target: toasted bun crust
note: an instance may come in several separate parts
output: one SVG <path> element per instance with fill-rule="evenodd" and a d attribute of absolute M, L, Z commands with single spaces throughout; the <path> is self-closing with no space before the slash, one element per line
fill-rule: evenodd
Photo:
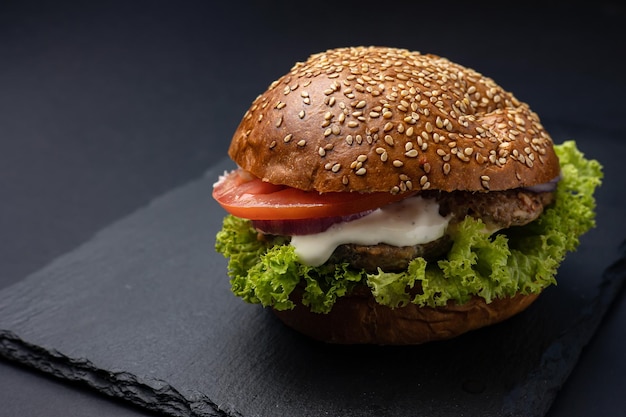
<path fill-rule="evenodd" d="M 473 330 L 503 321 L 524 310 L 537 298 L 539 294 L 524 295 L 520 294 L 510 298 L 496 299 L 488 304 L 481 297 L 474 297 L 467 303 L 462 305 L 450 304 L 444 307 L 420 307 L 414 304 L 394 309 L 376 303 L 369 290 L 365 290 L 338 299 L 329 314 L 315 314 L 299 303 L 293 310 L 275 312 L 279 319 L 288 326 L 301 333 L 319 341 L 340 344 L 362 344 L 401 345 L 420 344 L 432 341 L 449 339 Z"/>
<path fill-rule="evenodd" d="M 364 192 L 387 191 L 395 193 L 424 189 L 482 191 L 509 189 L 548 182 L 559 174 L 558 159 L 553 150 L 553 143 L 533 111 L 489 78 L 444 58 L 401 49 L 374 47 L 338 48 L 313 55 L 305 62 L 296 63 L 290 72 L 271 84 L 268 90 L 256 98 L 235 132 L 228 154 L 240 167 L 269 182 L 318 192 Z"/>

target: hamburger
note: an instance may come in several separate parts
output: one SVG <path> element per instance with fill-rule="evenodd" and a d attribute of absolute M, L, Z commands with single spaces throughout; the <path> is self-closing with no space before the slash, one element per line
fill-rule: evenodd
<path fill-rule="evenodd" d="M 228 153 L 238 168 L 223 174 L 214 185 L 213 196 L 228 213 L 216 238 L 216 250 L 227 257 L 232 292 L 244 300 L 271 308 L 284 324 L 319 341 L 346 344 L 418 344 L 452 337 L 502 321 L 526 309 L 550 285 L 556 284 L 555 275 L 567 252 L 577 249 L 580 236 L 595 225 L 593 192 L 603 177 L 599 162 L 586 159 L 571 140 L 556 146 L 529 106 L 484 75 L 439 56 L 389 47 L 353 47 L 327 50 L 298 63 L 255 99 L 234 133 Z"/>

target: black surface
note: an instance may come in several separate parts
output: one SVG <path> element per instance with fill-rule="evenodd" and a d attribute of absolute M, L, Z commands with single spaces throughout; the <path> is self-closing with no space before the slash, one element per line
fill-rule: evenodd
<path fill-rule="evenodd" d="M 624 10 L 618 3 L 598 2 L 589 7 L 489 8 L 458 4 L 431 6 L 425 11 L 414 4 L 401 11 L 352 7 L 347 2 L 298 14 L 291 3 L 243 5 L 187 2 L 181 6 L 166 2 L 72 5 L 66 2 L 2 2 L 0 9 L 0 257 L 0 287 L 5 295 L 27 282 L 79 254 L 103 236 L 92 239 L 94 233 L 173 188 L 198 178 L 204 171 L 223 158 L 228 139 L 250 100 L 298 59 L 324 48 L 354 44 L 386 44 L 442 54 L 490 75 L 532 105 L 557 140 L 586 138 L 584 150 L 604 161 L 613 187 L 602 189 L 601 226 L 585 238 L 586 249 L 582 248 L 562 275 L 573 271 L 590 276 L 590 282 L 566 294 L 568 308 L 557 314 L 562 319 L 592 297 L 596 278 L 618 255 L 621 222 L 613 220 L 624 212 L 620 158 L 624 141 L 624 64 L 614 60 L 624 42 Z M 550 410 L 550 416 L 593 415 L 624 415 L 626 378 L 623 291 Z M 0 415 L 63 415 L 80 410 L 89 415 L 144 415 L 115 401 L 103 406 L 101 397 L 0 362 Z M 363 30 L 359 23 L 373 16 L 382 20 L 375 30 Z M 360 394 L 371 404 L 386 403 L 367 389 Z M 605 151 L 594 148 L 595 139 L 613 144 L 617 149 Z M 292 395 L 311 387 L 300 380 L 286 392 Z M 282 332 L 270 318 L 265 317 L 259 327 Z M 107 358 L 112 362 L 126 359 L 114 356 L 125 346 L 114 346 Z M 51 311 L 68 311 L 78 300 L 56 305 Z M 217 330 L 208 325 L 195 337 L 211 337 Z M 481 385 L 469 379 L 465 387 L 470 391 L 480 390 Z M 303 349 L 318 359 L 326 349 Z M 42 331 L 27 338 L 43 340 L 52 334 Z M 492 28 L 476 35 L 477 21 Z M 563 351 L 576 357 L 579 343 Z M 86 335 L 65 330 L 70 337 L 84 339 Z M 550 320 L 542 317 L 542 328 L 551 329 Z M 302 346 L 295 336 L 287 347 Z M 439 19 L 441 11 L 452 13 L 447 19 Z M 251 360 L 243 363 L 259 373 Z M 77 346 L 70 357 L 81 356 Z M 15 308 L 13 297 L 6 308 Z M 215 376 L 203 376 L 204 384 Z M 129 350 L 142 344 L 127 344 Z M 316 380 L 308 373 L 306 381 Z M 59 346 L 71 345 L 66 339 Z M 162 363 L 155 370 L 168 368 Z"/>

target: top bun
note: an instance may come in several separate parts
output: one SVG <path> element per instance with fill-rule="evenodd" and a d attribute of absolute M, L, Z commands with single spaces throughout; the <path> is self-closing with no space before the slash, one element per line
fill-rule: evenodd
<path fill-rule="evenodd" d="M 291 71 L 271 84 L 268 90 L 256 98 L 235 132 L 229 151 L 230 157 L 243 169 L 268 182 L 318 192 L 386 192 L 397 193 L 420 190 L 465 191 L 497 191 L 546 183 L 559 175 L 559 164 L 552 142 L 535 113 L 488 77 L 438 56 L 401 49 L 378 47 L 356 47 L 329 50 L 312 56 L 305 62 L 296 63 Z"/>

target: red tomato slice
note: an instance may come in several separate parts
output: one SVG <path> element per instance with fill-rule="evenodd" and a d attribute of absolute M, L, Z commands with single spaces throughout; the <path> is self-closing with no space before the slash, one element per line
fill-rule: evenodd
<path fill-rule="evenodd" d="M 308 192 L 282 185 L 274 185 L 263 181 L 241 170 L 235 170 L 222 177 L 214 186 L 213 197 L 226 211 L 235 216 L 253 220 L 284 220 L 344 216 L 376 208 L 406 198 L 406 194 L 393 195 L 387 192 L 363 193 L 349 192 L 318 193 L 314 191 Z"/>

